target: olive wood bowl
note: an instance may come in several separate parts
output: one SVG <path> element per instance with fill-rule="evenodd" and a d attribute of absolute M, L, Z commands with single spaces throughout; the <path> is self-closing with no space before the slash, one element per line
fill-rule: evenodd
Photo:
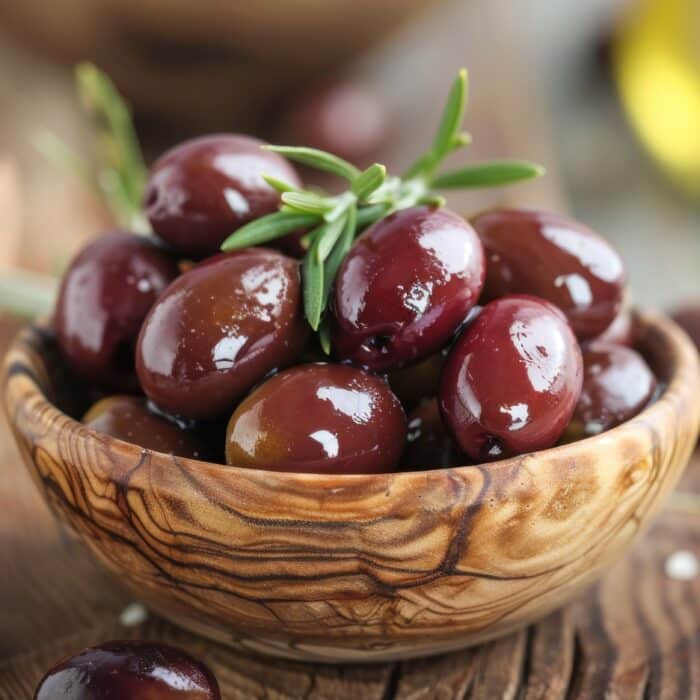
<path fill-rule="evenodd" d="M 4 359 L 4 402 L 23 458 L 53 511 L 75 531 L 99 560 L 157 612 L 187 628 L 239 648 L 287 658 L 328 662 L 377 661 L 429 655 L 492 639 L 534 621 L 574 597 L 627 549 L 677 482 L 696 442 L 700 420 L 700 375 L 697 352 L 680 329 L 664 316 L 649 312 L 638 314 L 639 347 L 665 387 L 657 401 L 635 418 L 599 436 L 491 464 L 366 476 L 289 474 L 238 468 L 157 454 L 89 430 L 60 409 L 84 391 L 59 368 L 51 334 L 35 326 L 22 332 Z"/>

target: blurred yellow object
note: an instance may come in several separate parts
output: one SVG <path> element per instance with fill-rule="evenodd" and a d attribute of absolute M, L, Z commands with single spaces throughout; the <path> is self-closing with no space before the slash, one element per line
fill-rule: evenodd
<path fill-rule="evenodd" d="M 700 196 L 700 0 L 641 0 L 632 5 L 616 36 L 613 52 L 614 69 L 621 96 L 629 117 L 640 138 L 655 159 L 683 189 L 696 196 Z"/>

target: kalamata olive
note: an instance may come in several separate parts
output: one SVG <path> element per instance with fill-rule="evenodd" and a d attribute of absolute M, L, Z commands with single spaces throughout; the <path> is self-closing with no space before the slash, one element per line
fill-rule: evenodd
<path fill-rule="evenodd" d="M 462 218 L 449 210 L 420 206 L 399 211 L 377 222 L 361 235 L 344 260 L 336 277 L 332 339 L 337 356 L 378 371 L 400 366 L 430 355 L 447 343 L 479 298 L 484 278 L 484 256 L 482 246 L 472 227 Z"/>
<path fill-rule="evenodd" d="M 62 280 L 54 314 L 54 324 L 60 349 L 67 363 L 79 376 L 104 386 L 135 392 L 137 386 L 134 371 L 134 348 L 142 322 L 158 296 L 179 273 L 177 265 L 164 249 L 149 239 L 122 231 L 115 231 L 104 234 L 87 244 L 72 261 Z"/>
<path fill-rule="evenodd" d="M 83 423 L 91 429 L 154 451 L 172 454 L 178 456 L 199 459 L 206 459 L 210 452 L 194 428 L 179 424 L 160 415 L 149 409 L 147 400 L 139 397 L 116 395 L 102 399 L 92 406 L 83 418 Z"/>
<path fill-rule="evenodd" d="M 683 328 L 693 341 L 700 351 L 700 301 L 696 304 L 688 304 L 676 310 L 672 315 L 673 319 Z"/>
<path fill-rule="evenodd" d="M 584 372 L 583 387 L 571 423 L 566 432 L 566 440 L 572 440 L 594 435 L 614 427 L 632 418 L 647 406 L 655 395 L 657 384 L 655 377 L 642 356 L 632 349 L 617 345 L 596 342 L 583 351 Z"/>
<path fill-rule="evenodd" d="M 591 342 L 598 343 L 609 343 L 622 346 L 633 347 L 636 341 L 636 331 L 634 318 L 630 310 L 624 308 L 603 333 Z"/>
<path fill-rule="evenodd" d="M 308 364 L 285 370 L 266 381 L 241 402 L 231 417 L 227 433 L 226 454 L 227 464 L 289 472 L 334 473 L 376 473 L 393 471 L 403 450 L 406 433 L 406 418 L 400 403 L 384 380 L 351 366 L 330 364 Z"/>
<path fill-rule="evenodd" d="M 366 85 L 354 79 L 340 78 L 333 81 L 317 85 L 294 96 L 293 100 L 282 114 L 279 129 L 280 140 L 284 143 L 297 143 L 331 152 L 361 167 L 368 166 L 386 139 L 390 120 L 388 107 L 380 95 L 376 94 Z"/>
<path fill-rule="evenodd" d="M 408 416 L 408 429 L 405 449 L 400 463 L 402 468 L 422 470 L 436 468 L 454 467 L 467 464 L 469 460 L 461 451 L 445 426 L 440 414 L 439 404 L 437 398 L 430 398 L 420 403 Z"/>
<path fill-rule="evenodd" d="M 166 289 L 145 320 L 138 340 L 136 356 L 138 375 L 145 393 L 160 408 L 171 414 L 196 419 L 212 418 L 232 409 L 238 399 L 272 370 L 293 363 L 303 349 L 307 333 L 307 325 L 302 316 L 299 263 L 275 251 L 262 248 L 252 248 L 214 257 L 201 263 L 182 275 Z"/>
<path fill-rule="evenodd" d="M 220 690 L 216 679 L 207 666 L 177 648 L 150 642 L 136 641 L 113 641 L 85 649 L 75 655 L 60 662 L 46 673 L 35 691 L 34 700 L 221 700 Z"/>
<path fill-rule="evenodd" d="M 295 186 L 301 185 L 298 175 L 289 162 L 278 154 L 260 149 L 264 143 L 247 135 L 219 134 L 196 138 L 185 142 L 165 153 L 152 167 L 145 194 L 145 210 L 154 232 L 184 255 L 198 259 L 217 253 L 223 241 L 243 224 L 277 210 L 280 200 L 279 193 L 266 183 L 262 176 L 269 175 Z"/>
<path fill-rule="evenodd" d="M 490 302 L 460 337 L 449 353 L 442 377 L 439 397 L 442 416 L 461 448 L 473 459 L 487 461 L 545 448 L 554 444 L 569 423 L 580 395 L 583 377 L 581 351 L 574 335 L 562 312 L 550 302 L 527 295 L 512 295 Z"/>
<path fill-rule="evenodd" d="M 563 310 L 579 339 L 591 339 L 601 334 L 611 323 L 621 308 L 626 276 L 621 258 L 607 241 L 580 223 L 553 213 L 530 210 L 505 209 L 489 211 L 474 217 L 471 221 L 481 238 L 486 252 L 487 268 L 483 300 L 487 302 L 509 294 L 532 294 L 550 301 Z"/>

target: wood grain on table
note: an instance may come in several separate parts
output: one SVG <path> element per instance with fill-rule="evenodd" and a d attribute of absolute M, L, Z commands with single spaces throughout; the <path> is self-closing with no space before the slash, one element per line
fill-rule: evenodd
<path fill-rule="evenodd" d="M 435 658 L 370 666 L 316 666 L 267 660 L 242 654 L 193 636 L 154 616 L 133 627 L 120 623 L 121 613 L 135 600 L 94 564 L 83 547 L 55 522 L 22 464 L 3 417 L 0 432 L 0 700 L 28 700 L 44 670 L 62 656 L 88 645 L 115 638 L 146 638 L 170 642 L 190 650 L 213 667 L 227 700 L 257 698 L 373 699 L 553 698 L 700 698 L 700 575 L 687 580 L 670 579 L 664 570 L 669 557 L 683 549 L 700 556 L 700 510 L 690 493 L 700 493 L 700 452 L 695 455 L 680 489 L 652 529 L 602 581 L 575 603 L 528 628 L 496 642 Z M 7 318 L 0 320 L 0 355 L 18 325 Z"/>

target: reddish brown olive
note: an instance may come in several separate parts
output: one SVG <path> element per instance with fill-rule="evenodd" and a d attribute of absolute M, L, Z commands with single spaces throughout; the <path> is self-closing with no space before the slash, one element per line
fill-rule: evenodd
<path fill-rule="evenodd" d="M 647 406 L 655 395 L 657 384 L 654 375 L 641 355 L 632 349 L 613 344 L 595 343 L 583 351 L 584 375 L 582 391 L 566 436 L 570 440 L 594 435 L 614 427 L 632 418 Z"/>
<path fill-rule="evenodd" d="M 216 679 L 208 667 L 185 652 L 173 647 L 144 641 L 113 641 L 85 649 L 59 663 L 48 671 L 41 680 L 34 694 L 34 700 L 221 700 L 220 690 Z"/>
<path fill-rule="evenodd" d="M 569 423 L 580 395 L 583 375 L 581 352 L 575 337 L 562 312 L 548 301 L 525 295 L 513 295 L 496 300 L 486 305 L 478 317 L 465 331 L 450 351 L 442 376 L 439 399 L 442 416 L 461 448 L 474 460 L 486 461 L 546 448 L 554 444 Z"/>
<path fill-rule="evenodd" d="M 88 428 L 137 445 L 146 449 L 196 459 L 207 459 L 210 451 L 193 426 L 179 425 L 176 422 L 156 413 L 150 409 L 146 400 L 140 397 L 116 395 L 104 398 L 92 406 L 83 418 L 83 422 Z"/>
<path fill-rule="evenodd" d="M 622 346 L 633 347 L 636 341 L 636 333 L 634 317 L 631 311 L 627 309 L 623 309 L 616 317 L 608 328 L 599 336 L 590 342 L 599 343 L 609 343 Z"/>
<path fill-rule="evenodd" d="M 559 215 L 543 211 L 507 209 L 489 211 L 474 217 L 471 221 L 482 240 L 486 252 L 487 268 L 483 300 L 487 302 L 511 294 L 532 294 L 550 301 L 563 310 L 579 339 L 591 339 L 603 333 L 620 311 L 623 300 L 626 276 L 623 263 L 619 255 L 607 241 L 580 223 Z"/>
<path fill-rule="evenodd" d="M 445 209 L 418 206 L 397 212 L 377 222 L 361 235 L 344 260 L 336 277 L 332 337 L 334 350 L 339 358 L 379 371 L 401 366 L 432 354 L 447 343 L 479 298 L 484 278 L 484 258 L 482 246 L 472 227 L 461 217 Z"/>
<path fill-rule="evenodd" d="M 217 253 L 223 241 L 232 233 L 246 223 L 277 210 L 280 200 L 279 194 L 263 179 L 262 175 L 269 175 L 296 187 L 301 185 L 298 174 L 287 160 L 273 152 L 262 150 L 264 143 L 251 137 L 233 134 L 216 134 L 197 138 L 184 142 L 164 154 L 152 167 L 145 194 L 145 210 L 154 232 L 183 255 L 198 259 Z"/>
<path fill-rule="evenodd" d="M 402 452 L 406 435 L 406 418 L 400 403 L 384 380 L 354 367 L 330 364 L 309 364 L 291 368 L 272 377 L 243 400 L 231 417 L 227 433 L 226 454 L 227 464 L 288 472 L 363 474 L 388 472 L 394 469 Z"/>
<path fill-rule="evenodd" d="M 420 403 L 408 416 L 408 429 L 405 449 L 400 464 L 402 468 L 423 470 L 428 469 L 453 467 L 467 464 L 469 460 L 461 451 L 447 429 L 440 414 L 439 404 L 437 398 L 429 398 Z"/>
<path fill-rule="evenodd" d="M 54 324 L 60 349 L 65 360 L 72 370 L 82 377 L 105 387 L 135 392 L 138 387 L 134 372 L 134 351 L 137 337 L 143 321 L 154 302 L 165 288 L 179 273 L 176 261 L 161 247 L 150 239 L 121 231 L 114 231 L 105 234 L 88 243 L 72 261 L 62 280 L 54 314 Z"/>
<path fill-rule="evenodd" d="M 145 320 L 138 340 L 136 357 L 138 375 L 145 393 L 159 408 L 171 414 L 196 419 L 209 419 L 230 411 L 241 396 L 270 372 L 293 363 L 303 350 L 307 334 L 307 325 L 302 316 L 299 263 L 278 252 L 262 248 L 253 248 L 217 256 L 201 263 L 182 275 L 166 289 Z"/>

